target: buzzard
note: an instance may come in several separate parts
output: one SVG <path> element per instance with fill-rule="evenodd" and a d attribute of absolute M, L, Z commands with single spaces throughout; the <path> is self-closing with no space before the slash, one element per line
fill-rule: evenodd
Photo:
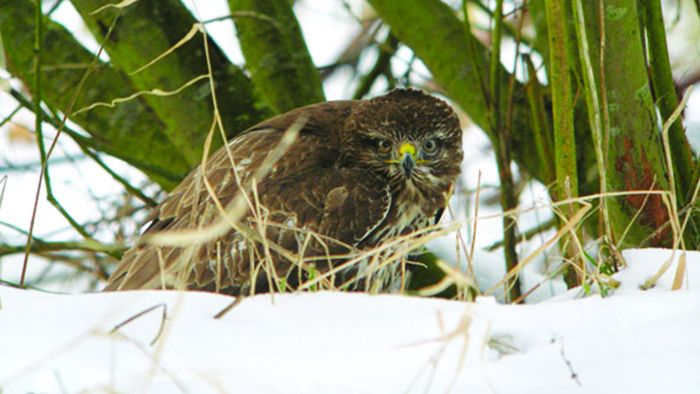
<path fill-rule="evenodd" d="M 385 95 L 368 100 L 334 101 L 306 106 L 267 120 L 238 135 L 189 174 L 153 211 L 150 225 L 135 245 L 127 251 L 108 281 L 106 290 L 175 288 L 221 292 L 235 295 L 297 288 L 310 280 L 323 278 L 333 286 L 355 290 L 374 275 L 385 289 L 396 277 L 396 269 L 382 270 L 383 276 L 369 269 L 378 259 L 366 251 L 379 250 L 388 241 L 424 228 L 439 220 L 460 170 L 462 133 L 457 116 L 447 103 L 416 89 L 395 89 Z M 159 235 L 161 240 L 168 240 L 168 234 L 179 235 L 180 243 L 153 242 Z"/>

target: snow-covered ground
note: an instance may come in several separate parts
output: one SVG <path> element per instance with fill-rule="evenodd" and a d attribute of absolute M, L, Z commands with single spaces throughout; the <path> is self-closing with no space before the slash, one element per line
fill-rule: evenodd
<path fill-rule="evenodd" d="M 680 291 L 669 291 L 676 268 L 675 262 L 654 289 L 642 292 L 639 288 L 671 256 L 668 250 L 636 250 L 624 252 L 630 267 L 615 276 L 621 282 L 620 291 L 607 298 L 594 296 L 578 299 L 576 289 L 549 302 L 532 305 L 501 305 L 486 297 L 472 303 L 400 296 L 339 293 L 306 293 L 246 298 L 218 320 L 213 317 L 232 302 L 231 298 L 212 294 L 151 291 L 74 295 L 59 295 L 0 287 L 0 390 L 4 393 L 48 392 L 191 393 L 424 393 L 700 393 L 700 290 L 700 252 L 688 252 L 684 285 Z"/>
<path fill-rule="evenodd" d="M 585 294 L 582 288 L 567 291 L 560 278 L 549 279 L 559 263 L 556 255 L 541 255 L 522 271 L 522 291 L 531 291 L 524 306 L 500 305 L 501 289 L 472 303 L 400 296 L 332 293 L 305 293 L 247 298 L 219 320 L 213 317 L 233 300 L 213 294 L 147 291 L 103 294 L 62 295 L 0 287 L 0 393 L 152 392 L 302 393 L 444 393 L 700 393 L 700 270 L 700 252 L 688 253 L 683 285 L 679 291 L 670 291 L 676 271 L 675 262 L 652 290 L 640 291 L 640 285 L 655 274 L 671 253 L 663 250 L 631 250 L 624 253 L 629 266 L 614 276 L 620 286 L 605 298 Z M 498 207 L 485 201 L 494 199 L 498 176 L 487 138 L 473 127 L 465 129 L 465 157 L 461 185 L 466 194 L 454 196 L 451 220 L 464 220 L 474 215 L 474 205 L 480 205 L 473 272 L 482 291 L 493 286 L 505 275 L 502 254 L 478 250 L 498 240 L 502 233 Z M 73 159 L 80 151 L 65 135 L 59 142 L 52 171 L 54 192 L 73 216 L 83 223 L 110 209 L 122 188 L 90 160 Z M 349 38 L 358 27 L 343 4 L 349 4 L 354 14 L 364 13 L 361 1 L 307 1 L 297 1 L 296 11 L 317 65 L 332 63 L 345 43 L 338 38 Z M 0 221 L 27 230 L 38 176 L 36 171 L 8 172 L 5 194 L 0 201 Z M 7 131 L 14 124 L 31 129 L 32 115 L 23 110 L 0 130 L 0 160 L 14 164 L 38 161 L 35 145 L 10 142 Z M 677 74 L 693 69 L 698 61 L 696 34 L 681 26 L 669 29 L 672 54 Z M 41 195 L 35 235 L 47 240 L 74 239 L 75 233 Z M 230 22 L 208 23 L 208 30 L 232 60 L 242 62 Z M 685 115 L 688 136 L 697 149 L 700 145 L 700 89 L 695 90 Z M 456 252 L 454 234 L 431 242 L 428 247 L 445 261 L 465 266 L 464 251 Z M 324 84 L 328 99 L 347 98 L 353 93 L 349 72 L 340 72 Z M 225 0 L 185 1 L 204 20 L 227 14 Z M 69 3 L 64 1 L 54 16 L 84 41 L 89 37 Z M 522 194 L 521 208 L 548 204 L 545 187 L 532 182 Z M 0 279 L 18 283 L 22 255 L 14 255 L 0 260 Z M 522 213 L 518 220 L 523 231 L 551 218 L 549 208 Z M 42 288 L 78 294 L 88 288 L 87 282 L 63 280 Z M 109 165 L 137 185 L 145 178 L 125 164 L 105 157 Z M 2 226 L 0 239 L 11 244 L 22 244 L 25 235 Z M 39 276 L 50 264 L 33 255 L 29 265 L 29 278 Z M 546 233 L 520 246 L 519 255 L 526 256 L 552 234 Z M 4 94 L 0 94 L 0 120 L 16 107 Z M 410 55 L 404 47 L 392 65 L 396 71 L 405 67 Z M 94 234 L 98 239 L 112 243 L 116 230 L 108 227 Z M 471 222 L 467 220 L 461 234 L 471 243 Z M 360 67 L 367 70 L 375 60 L 367 56 Z M 473 198 L 480 178 L 481 200 Z M 379 93 L 386 87 L 379 82 L 372 92 Z M 96 43 L 87 40 L 86 45 L 94 50 Z"/>

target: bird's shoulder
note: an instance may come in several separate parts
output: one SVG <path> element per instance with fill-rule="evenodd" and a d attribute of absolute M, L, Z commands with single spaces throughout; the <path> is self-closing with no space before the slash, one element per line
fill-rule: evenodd
<path fill-rule="evenodd" d="M 203 177 L 214 189 L 214 194 L 224 206 L 236 195 L 240 184 L 244 184 L 262 165 L 270 151 L 279 144 L 283 134 L 297 122 L 301 122 L 302 127 L 295 142 L 289 147 L 283 157 L 274 162 L 266 178 L 275 182 L 289 178 L 305 176 L 319 168 L 326 168 L 333 165 L 338 156 L 337 150 L 339 143 L 337 136 L 357 101 L 345 100 L 319 103 L 296 109 L 261 122 L 239 134 L 210 156 L 206 162 L 196 168 L 174 189 L 165 198 L 154 210 L 149 218 L 154 223 L 148 228 L 157 231 L 170 227 L 173 221 L 185 216 L 199 203 L 210 202 L 213 198 L 203 184 Z"/>
<path fill-rule="evenodd" d="M 345 121 L 352 111 L 361 101 L 357 100 L 337 100 L 313 104 L 298 108 L 263 121 L 248 129 L 239 135 L 243 135 L 260 130 L 269 129 L 280 131 L 285 131 L 297 121 L 303 121 L 303 127 L 300 133 L 327 134 L 333 134 L 342 130 L 344 126 Z"/>

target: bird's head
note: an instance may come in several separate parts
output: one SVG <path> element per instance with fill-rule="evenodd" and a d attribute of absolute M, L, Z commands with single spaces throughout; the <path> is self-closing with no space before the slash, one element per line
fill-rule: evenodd
<path fill-rule="evenodd" d="M 462 134 L 457 115 L 447 103 L 416 89 L 396 89 L 383 96 L 361 102 L 353 110 L 346 123 L 343 147 L 348 150 L 346 157 L 383 179 L 393 187 L 415 186 L 421 192 L 443 192 L 456 178 L 459 173 L 462 159 Z"/>

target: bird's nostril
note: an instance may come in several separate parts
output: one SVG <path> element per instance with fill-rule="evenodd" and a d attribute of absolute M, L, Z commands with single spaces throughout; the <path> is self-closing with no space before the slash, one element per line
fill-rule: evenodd
<path fill-rule="evenodd" d="M 411 154 L 407 153 L 405 153 L 402 158 L 401 161 L 401 166 L 403 169 L 406 175 L 411 175 L 412 171 L 414 168 L 416 163 L 414 158 Z"/>

